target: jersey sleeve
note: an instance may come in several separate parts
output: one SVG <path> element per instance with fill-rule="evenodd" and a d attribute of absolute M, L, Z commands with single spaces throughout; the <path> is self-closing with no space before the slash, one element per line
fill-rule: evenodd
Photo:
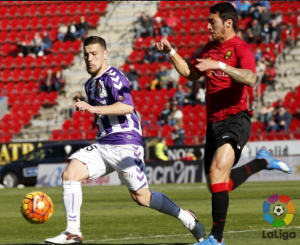
<path fill-rule="evenodd" d="M 120 72 L 120 73 L 113 74 L 113 73 L 108 75 L 110 82 L 107 83 L 110 89 L 112 97 L 114 98 L 115 102 L 121 102 L 129 105 L 134 106 L 134 105 L 130 91 L 129 84 L 129 82 L 125 75 Z"/>
<path fill-rule="evenodd" d="M 255 56 L 253 51 L 247 43 L 243 43 L 239 45 L 238 45 L 236 49 L 236 53 L 238 60 L 238 68 L 251 70 L 251 71 L 255 73 L 256 71 L 255 60 Z"/>
<path fill-rule="evenodd" d="M 191 68 L 196 72 L 202 76 L 205 76 L 205 72 L 200 71 L 200 70 L 195 67 L 197 63 L 196 59 L 202 59 L 203 58 L 203 54 L 205 47 L 205 45 L 202 50 L 198 56 L 195 60 L 191 61 Z"/>

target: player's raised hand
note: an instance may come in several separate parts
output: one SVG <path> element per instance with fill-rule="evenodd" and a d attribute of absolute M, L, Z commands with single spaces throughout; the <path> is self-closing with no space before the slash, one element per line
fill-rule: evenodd
<path fill-rule="evenodd" d="M 201 71 L 202 71 L 202 72 L 210 69 L 213 70 L 219 69 L 219 62 L 214 60 L 206 59 L 196 59 L 195 67 Z"/>
<path fill-rule="evenodd" d="M 71 108 L 76 107 L 76 111 L 77 110 L 82 112 L 87 111 L 91 113 L 95 113 L 95 109 L 97 109 L 93 106 L 92 106 L 84 101 L 82 101 L 79 99 L 77 99 L 77 102 L 72 105 Z"/>
<path fill-rule="evenodd" d="M 172 46 L 171 45 L 167 39 L 162 39 L 158 42 L 157 42 L 155 46 L 157 50 L 162 52 L 164 53 L 168 53 L 172 50 Z"/>

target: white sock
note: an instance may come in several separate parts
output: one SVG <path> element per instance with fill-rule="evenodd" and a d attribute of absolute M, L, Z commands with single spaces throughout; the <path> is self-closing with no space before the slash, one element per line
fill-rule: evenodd
<path fill-rule="evenodd" d="M 159 192 L 153 191 L 151 191 L 152 195 L 149 207 L 150 208 L 154 209 L 162 213 L 167 214 L 176 218 L 178 218 L 180 210 L 181 210 L 174 202 L 165 195 Z"/>
<path fill-rule="evenodd" d="M 82 236 L 82 234 L 80 228 L 80 210 L 82 202 L 82 193 L 81 184 L 80 182 L 72 181 L 63 181 L 63 198 L 66 214 L 67 222 L 67 226 L 66 231 L 71 232 L 69 233 L 76 234 Z"/>

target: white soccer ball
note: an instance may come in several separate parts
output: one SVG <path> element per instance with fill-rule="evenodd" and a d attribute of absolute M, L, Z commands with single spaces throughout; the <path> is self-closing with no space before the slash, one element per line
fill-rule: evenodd
<path fill-rule="evenodd" d="M 284 213 L 284 209 L 283 206 L 280 205 L 276 205 L 273 210 L 273 213 L 278 216 L 280 216 Z"/>

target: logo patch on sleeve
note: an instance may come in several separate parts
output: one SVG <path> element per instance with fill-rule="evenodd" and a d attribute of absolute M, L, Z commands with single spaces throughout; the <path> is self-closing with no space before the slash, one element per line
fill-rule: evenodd
<path fill-rule="evenodd" d="M 121 176 L 126 179 L 133 179 L 134 178 L 134 174 L 132 173 L 120 173 Z"/>

